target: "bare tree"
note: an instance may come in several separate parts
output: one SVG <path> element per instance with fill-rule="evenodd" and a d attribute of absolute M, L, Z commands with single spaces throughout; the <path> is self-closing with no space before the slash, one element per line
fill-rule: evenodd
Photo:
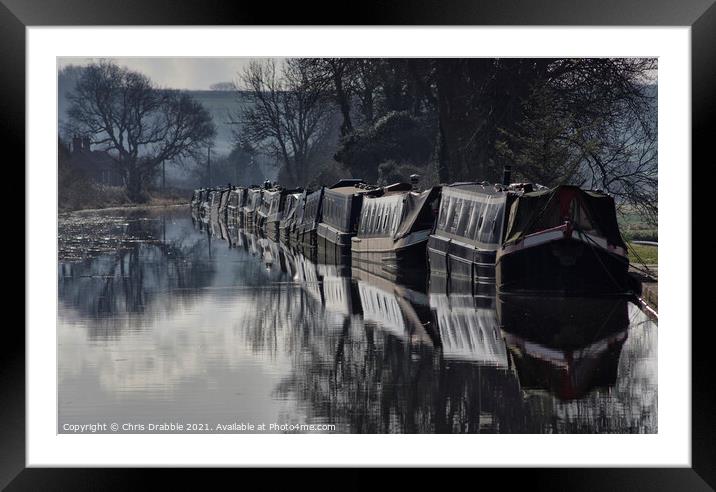
<path fill-rule="evenodd" d="M 340 111 L 342 118 L 340 131 L 341 137 L 353 132 L 353 124 L 351 116 L 351 106 L 352 88 L 351 83 L 352 73 L 357 67 L 354 59 L 346 58 L 306 58 L 294 60 L 300 65 L 307 75 L 309 83 L 313 84 L 316 91 L 329 94 Z"/>
<path fill-rule="evenodd" d="M 516 163 L 521 174 L 530 179 L 549 185 L 568 182 L 606 191 L 615 196 L 619 205 L 629 205 L 650 223 L 656 224 L 658 212 L 657 183 L 658 179 L 656 87 L 649 84 L 649 76 L 656 68 L 656 59 L 606 59 L 576 59 L 540 60 L 536 62 L 531 92 L 525 100 L 524 118 L 514 129 L 502 132 L 501 151 Z"/>
<path fill-rule="evenodd" d="M 94 143 L 110 153 L 115 160 L 118 169 L 124 177 L 130 199 L 141 202 L 144 195 L 143 190 L 147 180 L 163 161 L 172 162 L 192 157 L 198 161 L 200 151 L 211 143 L 215 135 L 215 127 L 208 112 L 188 95 L 178 91 L 157 89 L 146 75 L 119 66 L 111 61 L 101 61 L 85 67 L 73 93 L 68 95 L 71 105 L 69 111 L 71 130 L 90 137 Z"/>
<path fill-rule="evenodd" d="M 253 61 L 240 75 L 240 81 L 243 89 L 249 91 L 253 104 L 245 106 L 237 118 L 242 125 L 239 137 L 245 144 L 258 149 L 281 160 L 288 179 L 297 185 L 304 185 L 309 177 L 309 169 L 313 155 L 326 131 L 327 122 L 330 115 L 330 106 L 325 92 L 311 82 L 307 67 L 298 60 L 290 59 L 281 64 L 271 59 L 263 61 Z"/>

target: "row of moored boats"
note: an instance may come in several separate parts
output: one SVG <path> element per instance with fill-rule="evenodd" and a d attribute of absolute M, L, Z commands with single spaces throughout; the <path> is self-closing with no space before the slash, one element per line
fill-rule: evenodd
<path fill-rule="evenodd" d="M 344 179 L 332 185 L 314 190 L 285 188 L 267 182 L 262 186 L 197 189 L 192 196 L 192 210 L 197 218 L 222 220 L 298 249 L 310 256 L 317 254 L 336 262 L 349 257 L 353 266 L 400 283 L 415 284 L 426 281 L 427 275 L 448 277 L 452 285 L 463 284 L 475 293 L 497 289 L 502 293 L 619 294 L 631 291 L 626 246 L 618 229 L 614 199 L 605 193 L 567 185 L 547 188 L 527 183 L 495 184 L 484 182 L 466 182 L 420 189 L 409 183 L 398 183 L 387 186 L 371 185 L 357 179 Z"/>

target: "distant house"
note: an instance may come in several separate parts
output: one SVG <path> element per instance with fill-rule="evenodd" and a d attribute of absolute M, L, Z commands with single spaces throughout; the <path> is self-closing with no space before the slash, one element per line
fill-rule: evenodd
<path fill-rule="evenodd" d="M 122 175 L 118 172 L 114 159 L 105 151 L 95 150 L 91 150 L 91 143 L 89 138 L 85 137 L 73 137 L 71 152 L 69 159 L 69 164 L 76 169 L 80 170 L 89 178 L 100 184 L 111 186 L 122 186 L 124 183 Z"/>

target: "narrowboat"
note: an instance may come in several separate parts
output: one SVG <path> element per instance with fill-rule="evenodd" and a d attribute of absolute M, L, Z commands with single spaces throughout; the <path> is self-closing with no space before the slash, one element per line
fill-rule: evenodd
<path fill-rule="evenodd" d="M 227 210 L 230 194 L 233 189 L 229 186 L 228 188 L 221 190 L 219 205 L 218 210 L 218 216 L 220 220 L 225 221 L 227 220 Z"/>
<path fill-rule="evenodd" d="M 202 197 L 200 201 L 199 212 L 199 216 L 206 221 L 209 219 L 210 213 L 210 198 L 213 191 L 212 189 L 205 189 L 202 193 Z"/>
<path fill-rule="evenodd" d="M 192 220 L 197 221 L 200 217 L 200 210 L 202 201 L 203 191 L 202 189 L 194 190 L 191 198 L 190 207 L 191 212 Z"/>
<path fill-rule="evenodd" d="M 380 196 L 365 196 L 363 200 L 357 232 L 351 240 L 351 256 L 353 265 L 379 275 L 386 276 L 389 280 L 407 284 L 424 284 L 427 272 L 426 257 L 426 250 L 428 238 L 433 229 L 440 199 L 440 187 L 434 187 L 424 191 L 414 191 L 410 183 L 397 183 L 383 188 Z"/>
<path fill-rule="evenodd" d="M 627 338 L 630 318 L 628 300 L 622 297 L 568 297 L 500 295 L 497 304 L 498 319 L 510 358 L 514 365 L 523 391 L 545 391 L 562 400 L 570 400 L 582 397 L 594 388 L 611 387 L 616 383 L 618 365 L 623 345 Z"/>
<path fill-rule="evenodd" d="M 266 236 L 275 241 L 279 241 L 280 228 L 280 224 L 286 204 L 286 200 L 289 195 L 300 193 L 300 190 L 290 190 L 280 187 L 274 187 L 272 188 L 263 190 L 262 202 L 257 212 L 257 226 Z"/>
<path fill-rule="evenodd" d="M 295 228 L 294 236 L 296 245 L 303 251 L 307 253 L 315 252 L 318 244 L 317 235 L 317 229 L 322 220 L 322 212 L 323 200 L 325 188 L 323 187 L 313 192 L 305 191 L 302 201 L 296 211 Z"/>
<path fill-rule="evenodd" d="M 279 223 L 279 240 L 285 244 L 290 245 L 291 241 L 291 237 L 295 228 L 298 209 L 302 207 L 305 194 L 305 192 L 295 192 L 287 195 L 285 201 L 284 210 Z"/>
<path fill-rule="evenodd" d="M 238 187 L 231 190 L 227 206 L 227 220 L 241 227 L 242 223 L 240 220 L 241 215 L 240 212 L 245 203 L 246 195 L 246 188 Z"/>
<path fill-rule="evenodd" d="M 506 226 L 503 243 L 496 257 L 496 274 L 497 288 L 504 292 L 548 291 L 563 294 L 595 294 L 626 293 L 632 289 L 628 274 L 629 264 L 626 247 L 619 230 L 613 197 L 599 191 L 587 191 L 574 186 L 563 185 L 551 189 L 521 193 L 513 197 Z"/>
<path fill-rule="evenodd" d="M 265 236 L 266 232 L 265 228 L 271 205 L 274 199 L 280 199 L 280 189 L 263 188 L 260 202 L 256 210 L 255 218 L 254 219 L 256 231 Z"/>
<path fill-rule="evenodd" d="M 222 197 L 227 190 L 217 188 L 212 190 L 209 194 L 209 198 L 208 209 L 209 215 L 212 221 L 218 221 L 220 216 L 220 208 L 222 201 Z"/>
<path fill-rule="evenodd" d="M 457 183 L 442 186 L 440 205 L 434 231 L 428 239 L 427 249 L 431 276 L 442 275 L 450 278 L 451 283 L 469 285 L 476 290 L 484 290 L 481 284 L 494 285 L 496 253 L 501 247 L 505 213 L 509 194 L 498 185 L 494 186 L 486 183 Z"/>
<path fill-rule="evenodd" d="M 257 211 L 262 201 L 262 188 L 257 186 L 253 186 L 247 189 L 247 193 L 245 203 L 242 209 L 244 227 L 249 230 L 255 230 L 255 221 Z"/>
<path fill-rule="evenodd" d="M 473 290 L 483 290 L 485 284 L 493 284 L 498 291 L 506 293 L 549 292 L 562 295 L 626 293 L 629 289 L 626 247 L 619 232 L 613 198 L 601 192 L 580 190 L 577 186 L 562 185 L 549 189 L 526 183 L 504 185 L 483 183 L 461 183 L 443 186 L 437 222 L 428 242 L 428 256 L 431 272 L 465 280 L 473 286 Z"/>
<path fill-rule="evenodd" d="M 351 238 L 356 234 L 360 217 L 360 212 L 364 196 L 374 194 L 382 194 L 382 189 L 376 186 L 368 185 L 359 179 L 345 179 L 324 190 L 322 205 L 322 220 L 317 229 L 318 245 L 329 257 L 336 256 L 344 256 L 350 254 L 351 244 Z"/>

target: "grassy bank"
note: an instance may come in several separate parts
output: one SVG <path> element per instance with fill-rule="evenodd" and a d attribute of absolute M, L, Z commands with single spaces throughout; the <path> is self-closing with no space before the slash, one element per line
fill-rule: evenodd
<path fill-rule="evenodd" d="M 655 226 L 646 222 L 639 214 L 631 210 L 627 207 L 622 207 L 619 211 L 617 215 L 619 226 L 625 241 L 658 241 L 658 228 Z"/>
<path fill-rule="evenodd" d="M 93 210 L 110 208 L 168 206 L 189 203 L 191 192 L 184 190 L 168 189 L 164 191 L 160 190 L 149 191 L 146 202 L 138 203 L 129 200 L 125 190 L 120 187 L 111 187 L 94 185 L 91 189 L 77 190 L 77 193 L 60 193 L 58 201 L 58 212 L 62 213 L 83 210 Z"/>
<path fill-rule="evenodd" d="M 628 243 L 629 247 L 628 253 L 630 262 L 637 265 L 643 262 L 644 263 L 650 265 L 658 265 L 658 247 L 649 245 L 635 244 L 630 242 Z"/>

